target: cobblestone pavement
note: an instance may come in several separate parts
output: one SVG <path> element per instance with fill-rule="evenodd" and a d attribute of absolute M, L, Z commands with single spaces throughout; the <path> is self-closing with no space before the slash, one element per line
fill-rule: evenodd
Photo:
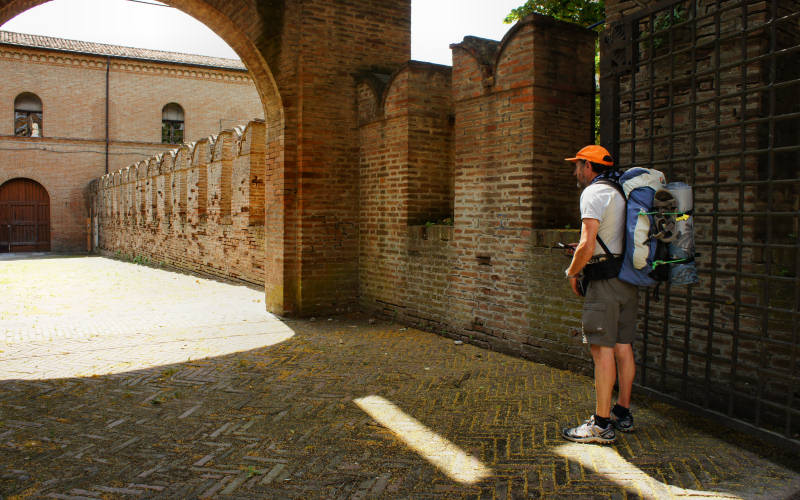
<path fill-rule="evenodd" d="M 741 498 L 787 498 L 800 489 L 800 477 L 792 463 L 777 464 L 770 450 L 732 445 L 741 435 L 713 430 L 713 424 L 687 426 L 688 414 L 664 404 L 640 399 L 634 408 L 639 430 L 606 447 L 567 443 L 559 438 L 559 428 L 586 418 L 593 399 L 591 379 L 393 324 L 356 316 L 285 321 L 264 312 L 262 291 L 102 258 L 44 256 L 0 261 L 0 498 Z"/>

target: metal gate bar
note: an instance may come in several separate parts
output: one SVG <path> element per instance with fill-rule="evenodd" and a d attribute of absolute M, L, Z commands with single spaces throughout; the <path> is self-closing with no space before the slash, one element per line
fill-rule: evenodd
<path fill-rule="evenodd" d="M 609 26 L 601 40 L 601 142 L 611 149 L 621 168 L 644 166 L 664 171 L 670 180 L 684 180 L 695 187 L 696 244 L 701 253 L 697 260 L 701 283 L 693 287 L 667 287 L 662 302 L 656 304 L 648 294 L 643 300 L 642 345 L 637 347 L 638 387 L 713 416 L 730 425 L 754 431 L 790 447 L 800 449 L 800 358 L 798 354 L 800 301 L 800 96 L 800 64 L 787 62 L 800 58 L 800 0 L 668 0 Z"/>

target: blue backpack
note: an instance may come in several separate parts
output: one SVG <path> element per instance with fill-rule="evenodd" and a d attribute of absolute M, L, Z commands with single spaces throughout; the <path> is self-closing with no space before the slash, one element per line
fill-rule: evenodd
<path fill-rule="evenodd" d="M 636 167 L 628 170 L 621 175 L 618 183 L 608 180 L 599 181 L 615 186 L 626 198 L 625 247 L 618 278 L 622 281 L 639 286 L 652 287 L 666 281 L 676 285 L 690 285 L 698 282 L 694 260 L 694 247 L 692 215 L 692 188 L 684 183 L 666 184 L 664 175 L 658 170 Z M 604 251 L 606 246 L 600 241 Z"/>

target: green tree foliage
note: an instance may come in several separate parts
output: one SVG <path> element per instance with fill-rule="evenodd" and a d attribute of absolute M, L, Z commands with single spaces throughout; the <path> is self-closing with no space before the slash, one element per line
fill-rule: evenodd
<path fill-rule="evenodd" d="M 525 4 L 512 10 L 504 20 L 508 25 L 532 13 L 536 13 L 553 17 L 560 20 L 576 23 L 586 27 L 603 21 L 605 17 L 604 0 L 527 0 Z"/>
<path fill-rule="evenodd" d="M 546 15 L 560 20 L 575 23 L 587 27 L 594 25 L 596 30 L 603 30 L 602 22 L 605 18 L 605 9 L 604 0 L 527 0 L 523 5 L 512 10 L 504 19 L 504 23 L 509 24 L 519 20 L 531 13 Z M 595 94 L 595 134 L 597 143 L 599 143 L 600 103 L 600 96 Z M 595 45 L 595 64 L 596 72 L 599 67 L 599 45 Z M 595 77 L 600 79 L 599 74 Z"/>

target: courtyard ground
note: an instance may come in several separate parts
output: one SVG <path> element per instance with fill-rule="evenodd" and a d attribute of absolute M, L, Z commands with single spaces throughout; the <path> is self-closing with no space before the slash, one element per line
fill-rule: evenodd
<path fill-rule="evenodd" d="M 637 431 L 620 437 L 614 446 L 578 445 L 561 440 L 559 429 L 587 418 L 594 403 L 591 378 L 485 350 L 391 322 L 357 315 L 290 320 L 266 314 L 261 290 L 104 258 L 48 255 L 6 255 L 0 259 L 0 498 L 785 498 L 800 490 L 797 462 L 780 451 L 659 402 L 639 397 L 634 407 Z"/>

